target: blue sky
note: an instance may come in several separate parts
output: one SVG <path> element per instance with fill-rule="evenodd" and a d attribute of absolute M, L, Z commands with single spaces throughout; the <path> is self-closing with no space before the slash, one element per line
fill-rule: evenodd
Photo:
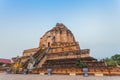
<path fill-rule="evenodd" d="M 0 0 L 0 57 L 3 58 L 11 58 L 17 56 L 17 55 L 22 56 L 22 54 L 23 50 L 38 47 L 40 37 L 47 31 L 53 27 L 54 27 L 57 22 L 63 23 L 65 25 L 72 31 L 77 41 L 79 42 L 81 49 L 85 49 L 87 48 L 91 50 L 91 56 L 95 57 L 99 59 L 107 57 L 109 57 L 115 54 L 120 53 L 120 21 L 120 1 L 118 0 Z"/>

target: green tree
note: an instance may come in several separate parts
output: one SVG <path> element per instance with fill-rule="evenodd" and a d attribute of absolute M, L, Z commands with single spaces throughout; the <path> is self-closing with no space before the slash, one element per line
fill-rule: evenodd
<path fill-rule="evenodd" d="M 117 66 L 115 61 L 111 58 L 106 58 L 105 61 L 108 67 L 113 67 Z"/>
<path fill-rule="evenodd" d="M 86 63 L 81 61 L 82 60 L 78 60 L 76 65 L 78 66 L 76 67 L 83 68 L 87 67 L 87 64 Z"/>
<path fill-rule="evenodd" d="M 111 57 L 119 66 L 120 64 L 120 54 L 115 54 L 115 55 Z"/>
<path fill-rule="evenodd" d="M 4 64 L 5 63 L 0 62 L 0 66 Z"/>

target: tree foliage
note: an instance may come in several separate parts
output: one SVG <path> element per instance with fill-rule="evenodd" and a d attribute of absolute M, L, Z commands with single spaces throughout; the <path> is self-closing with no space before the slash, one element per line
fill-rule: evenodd
<path fill-rule="evenodd" d="M 110 58 L 106 58 L 105 61 L 108 67 L 115 67 L 116 66 L 116 62 L 112 59 Z"/>
<path fill-rule="evenodd" d="M 120 64 L 120 54 L 117 54 L 111 57 L 119 66 Z"/>
<path fill-rule="evenodd" d="M 0 62 L 0 66 L 4 64 L 5 63 Z"/>
<path fill-rule="evenodd" d="M 87 67 L 87 64 L 86 63 L 81 61 L 82 60 L 78 60 L 76 65 L 78 66 L 76 67 L 83 68 Z"/>
<path fill-rule="evenodd" d="M 107 58 L 105 60 L 105 61 L 108 67 L 114 67 L 120 65 L 120 54 L 116 54 L 112 56 L 113 57 Z"/>

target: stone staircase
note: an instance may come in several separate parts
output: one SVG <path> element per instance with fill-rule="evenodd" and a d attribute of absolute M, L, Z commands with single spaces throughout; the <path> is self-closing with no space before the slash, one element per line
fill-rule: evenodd
<path fill-rule="evenodd" d="M 33 62 L 32 65 L 34 68 L 37 68 L 39 63 L 40 65 L 40 66 L 44 63 L 46 59 L 45 55 L 48 53 L 49 49 L 50 48 L 40 48 L 33 56 L 29 56 L 31 57 L 23 64 L 23 69 L 27 69 L 29 63 L 32 62 Z"/>

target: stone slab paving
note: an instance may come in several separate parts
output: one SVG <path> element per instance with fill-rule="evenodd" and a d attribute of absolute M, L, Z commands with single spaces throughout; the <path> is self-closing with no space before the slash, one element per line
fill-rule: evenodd
<path fill-rule="evenodd" d="M 100 77 L 96 76 L 91 76 L 85 77 L 81 75 L 73 76 L 75 75 L 69 76 L 71 75 L 52 75 L 50 76 L 46 75 L 32 74 L 25 75 L 21 74 L 10 74 L 0 73 L 0 80 L 120 80 L 120 76 L 98 76 Z"/>

